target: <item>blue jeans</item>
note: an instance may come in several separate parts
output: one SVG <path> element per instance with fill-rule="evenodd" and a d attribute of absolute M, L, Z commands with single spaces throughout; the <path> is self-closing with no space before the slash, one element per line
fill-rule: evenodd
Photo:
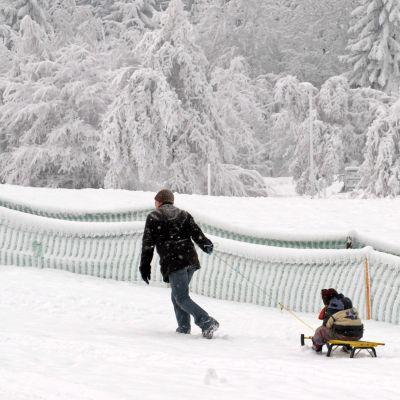
<path fill-rule="evenodd" d="M 169 275 L 169 280 L 172 292 L 171 293 L 171 297 L 178 325 L 178 329 L 182 332 L 190 332 L 190 314 L 194 317 L 195 324 L 199 326 L 202 329 L 207 329 L 209 326 L 212 319 L 205 310 L 204 310 L 191 299 L 189 295 L 189 284 L 197 267 L 189 266 L 174 272 Z"/>

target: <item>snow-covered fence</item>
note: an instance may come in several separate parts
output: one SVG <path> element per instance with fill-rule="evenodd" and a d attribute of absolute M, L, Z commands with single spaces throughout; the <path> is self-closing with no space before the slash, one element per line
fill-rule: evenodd
<path fill-rule="evenodd" d="M 328 233 L 318 235 L 312 234 L 290 234 L 286 232 L 277 232 L 251 228 L 238 228 L 228 223 L 218 222 L 201 213 L 193 212 L 194 217 L 205 232 L 223 238 L 232 239 L 238 241 L 277 247 L 304 249 L 346 249 L 347 239 L 351 239 L 353 248 L 362 248 L 366 246 L 371 246 L 375 249 L 385 253 L 400 256 L 400 245 L 391 244 L 355 231 Z M 23 212 L 28 214 L 61 220 L 95 222 L 117 222 L 144 221 L 147 215 L 154 208 L 147 208 L 142 206 L 120 209 L 115 211 L 107 210 L 99 212 L 79 210 L 70 211 L 57 207 L 38 207 L 22 201 L 18 202 L 5 196 L 0 196 L 0 206 L 6 208 Z"/>
<path fill-rule="evenodd" d="M 274 307 L 280 302 L 294 311 L 317 312 L 321 305 L 320 289 L 324 287 L 334 287 L 350 296 L 364 316 L 365 296 L 364 263 L 369 258 L 372 300 L 372 319 L 400 324 L 400 258 L 379 253 L 370 248 L 354 250 L 305 250 L 276 248 L 245 243 L 215 237 L 216 251 L 210 256 L 200 252 L 202 268 L 195 276 L 192 285 L 192 290 L 197 293 L 217 298 L 245 302 Z M 141 280 L 138 271 L 143 222 L 102 223 L 76 222 L 51 219 L 0 208 L 0 265 L 32 266 L 42 268 L 53 268 L 105 278 L 132 281 Z M 153 264 L 152 280 L 154 284 L 163 284 L 156 259 Z"/>
<path fill-rule="evenodd" d="M 213 297 L 274 307 L 281 303 L 293 311 L 310 312 L 318 312 L 322 306 L 320 295 L 321 288 L 334 287 L 351 298 L 363 317 L 366 318 L 366 296 L 365 263 L 368 259 L 371 294 L 372 319 L 400 324 L 400 257 L 389 255 L 375 251 L 369 247 L 353 250 L 306 250 L 274 248 L 240 243 L 214 238 L 220 245 L 215 256 L 208 257 L 202 254 L 201 261 L 205 267 L 196 275 L 192 286 L 195 292 Z"/>
<path fill-rule="evenodd" d="M 115 212 L 111 211 L 94 212 L 84 211 L 66 211 L 63 209 L 55 207 L 51 208 L 43 208 L 24 203 L 25 202 L 16 202 L 15 200 L 7 198 L 3 196 L 4 197 L 0 197 L 0 206 L 10 209 L 34 215 L 61 220 L 96 222 L 118 222 L 139 221 L 143 221 L 152 208 L 136 207 L 138 208 L 133 207 L 125 210 L 119 210 Z"/>
<path fill-rule="evenodd" d="M 140 243 L 144 226 L 143 222 L 98 223 L 76 222 L 53 219 L 21 213 L 16 211 L 0 208 L 0 265 L 33 266 L 59 269 L 106 278 L 111 278 L 121 280 L 137 280 L 138 257 L 140 256 Z"/>
<path fill-rule="evenodd" d="M 389 254 L 391 255 L 400 256 L 400 244 L 390 243 L 384 240 L 357 232 L 353 232 L 352 236 L 354 248 L 357 248 L 369 246 L 373 247 L 374 249 L 383 253 Z"/>
<path fill-rule="evenodd" d="M 278 247 L 305 249 L 345 249 L 347 240 L 349 236 L 349 232 L 339 233 L 325 234 L 318 236 L 305 234 L 299 235 L 283 233 L 259 231 L 248 229 L 240 229 L 233 227 L 223 227 L 219 226 L 215 223 L 213 224 L 209 222 L 205 223 L 201 218 L 197 219 L 203 230 L 209 234 L 224 238 L 230 239 L 242 242 Z"/>
<path fill-rule="evenodd" d="M 400 324 L 400 257 L 387 254 L 375 251 L 371 251 L 368 256 L 370 268 L 371 283 L 372 319 Z"/>
<path fill-rule="evenodd" d="M 244 242 L 272 246 L 294 248 L 338 249 L 345 248 L 348 232 L 328 234 L 318 236 L 305 234 L 301 235 L 291 235 L 260 230 L 237 228 L 228 224 L 225 224 L 211 220 L 205 215 L 194 213 L 197 221 L 204 231 L 208 233 L 219 237 L 231 239 Z M 30 214 L 61 220 L 93 222 L 115 222 L 144 221 L 147 215 L 153 208 L 139 208 L 141 207 L 112 211 L 93 212 L 83 211 L 66 211 L 61 208 L 53 207 L 42 208 L 4 197 L 0 197 L 0 206 Z M 362 247 L 362 244 L 357 242 L 358 247 Z"/>

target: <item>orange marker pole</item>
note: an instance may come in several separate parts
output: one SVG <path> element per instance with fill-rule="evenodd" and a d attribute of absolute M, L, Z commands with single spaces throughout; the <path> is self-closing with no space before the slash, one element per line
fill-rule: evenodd
<path fill-rule="evenodd" d="M 365 291 L 366 299 L 366 319 L 369 320 L 371 319 L 371 306 L 370 287 L 369 268 L 368 262 L 368 258 L 366 256 L 365 261 L 365 287 L 366 293 Z"/>

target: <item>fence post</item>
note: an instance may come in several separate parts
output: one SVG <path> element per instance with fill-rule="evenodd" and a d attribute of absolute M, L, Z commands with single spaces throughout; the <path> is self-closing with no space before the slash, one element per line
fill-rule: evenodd
<path fill-rule="evenodd" d="M 369 267 L 368 258 L 368 256 L 366 256 L 365 259 L 364 267 L 365 271 L 365 291 L 366 311 L 366 319 L 369 320 L 371 319 L 371 306 L 370 287 Z"/>

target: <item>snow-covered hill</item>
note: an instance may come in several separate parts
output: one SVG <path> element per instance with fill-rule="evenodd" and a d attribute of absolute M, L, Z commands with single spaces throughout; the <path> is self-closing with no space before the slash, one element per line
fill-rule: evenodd
<path fill-rule="evenodd" d="M 168 289 L 105 280 L 58 271 L 10 267 L 0 267 L 0 400 L 173 400 L 184 399 L 201 400 L 330 399 L 374 399 L 397 400 L 400 395 L 398 375 L 400 364 L 399 326 L 375 322 L 366 322 L 366 338 L 385 341 L 387 345 L 378 349 L 378 359 L 361 355 L 353 360 L 343 353 L 336 354 L 331 358 L 315 354 L 308 348 L 300 348 L 299 333 L 311 333 L 287 313 L 274 309 L 216 300 L 194 295 L 195 299 L 221 322 L 221 328 L 213 341 L 203 339 L 198 328 L 194 326 L 190 336 L 176 335 L 174 317 Z M 299 314 L 310 325 L 318 326 L 315 315 Z"/>

